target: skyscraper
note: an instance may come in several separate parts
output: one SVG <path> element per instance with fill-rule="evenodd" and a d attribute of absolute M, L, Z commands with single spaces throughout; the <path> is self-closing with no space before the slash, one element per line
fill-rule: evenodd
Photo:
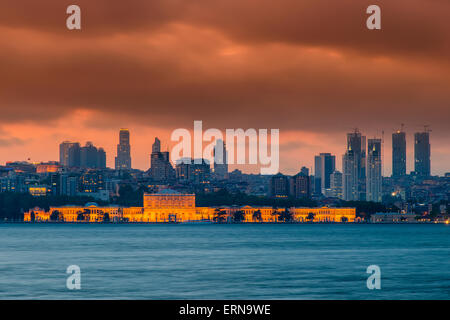
<path fill-rule="evenodd" d="M 59 159 L 60 165 L 64 166 L 68 166 L 69 148 L 72 143 L 68 141 L 63 141 L 59 146 Z"/>
<path fill-rule="evenodd" d="M 161 143 L 160 141 L 156 136 L 155 139 L 153 146 L 152 144 L 152 153 L 157 153 L 161 152 Z"/>
<path fill-rule="evenodd" d="M 325 190 L 330 188 L 330 176 L 335 170 L 335 156 L 328 153 L 321 153 L 317 156 L 315 156 L 315 169 L 314 173 L 315 175 L 314 188 L 316 194 L 325 194 Z"/>
<path fill-rule="evenodd" d="M 71 167 L 80 167 L 81 165 L 81 148 L 79 143 L 77 142 L 69 148 L 69 157 L 68 166 Z"/>
<path fill-rule="evenodd" d="M 343 177 L 341 172 L 339 171 L 334 171 L 330 176 L 330 187 L 332 196 L 341 199 L 343 198 Z"/>
<path fill-rule="evenodd" d="M 290 195 L 296 198 L 310 198 L 310 177 L 304 173 L 303 172 L 299 172 L 299 173 L 290 178 Z"/>
<path fill-rule="evenodd" d="M 97 149 L 91 142 L 87 142 L 86 145 L 80 148 L 80 167 L 85 168 L 98 168 L 102 169 L 106 168 L 106 154 L 103 148 Z"/>
<path fill-rule="evenodd" d="M 216 179 L 223 180 L 228 179 L 228 156 L 226 148 L 226 145 L 224 141 L 220 139 L 218 139 L 215 146 L 214 147 L 214 175 Z"/>
<path fill-rule="evenodd" d="M 119 134 L 119 143 L 117 146 L 117 155 L 115 159 L 115 169 L 118 170 L 123 170 L 121 169 L 129 170 L 131 169 L 130 142 L 130 134 L 128 129 L 120 129 Z"/>
<path fill-rule="evenodd" d="M 175 169 L 173 167 L 170 162 L 169 156 L 169 152 L 161 152 L 161 144 L 160 140 L 156 137 L 153 145 L 152 146 L 152 153 L 150 158 L 151 162 L 151 166 L 149 172 L 151 177 L 153 181 L 158 182 L 167 182 L 171 181 L 175 179 L 176 175 Z"/>
<path fill-rule="evenodd" d="M 366 198 L 366 154 L 365 150 L 366 146 L 366 137 L 361 135 L 357 128 L 354 133 L 347 133 L 347 150 L 343 157 L 343 198 L 348 201 L 355 200 L 360 200 L 364 201 Z"/>
<path fill-rule="evenodd" d="M 280 173 L 277 174 L 272 176 L 271 175 L 269 186 L 269 192 L 271 197 L 278 198 L 285 198 L 289 196 L 290 191 L 289 178 L 286 176 Z"/>
<path fill-rule="evenodd" d="M 399 130 L 392 134 L 392 177 L 398 177 L 406 175 L 406 137 L 405 132 Z"/>
<path fill-rule="evenodd" d="M 106 168 L 106 153 L 103 148 L 98 148 L 97 153 L 97 168 L 104 169 Z"/>
<path fill-rule="evenodd" d="M 86 142 L 85 146 L 81 147 L 81 153 L 80 151 L 81 161 L 81 167 L 84 168 L 97 168 L 98 164 L 98 151 L 96 147 L 91 143 L 93 142 Z"/>
<path fill-rule="evenodd" d="M 431 172 L 431 159 L 430 161 L 431 151 L 429 137 L 429 132 L 425 131 L 426 132 L 421 132 L 415 133 L 415 146 L 414 150 L 415 160 L 415 171 L 417 175 L 426 177 L 430 176 Z"/>
<path fill-rule="evenodd" d="M 75 142 L 65 141 L 61 143 L 59 147 L 60 153 L 60 165 L 67 167 L 71 166 L 75 166 L 70 164 L 70 149 L 73 147 L 77 147 L 77 145 L 79 149 L 79 143 Z"/>
<path fill-rule="evenodd" d="M 368 146 L 367 167 L 367 171 L 366 188 L 367 194 L 366 201 L 381 202 L 382 198 L 382 163 L 381 146 L 382 142 L 381 139 L 368 139 Z"/>

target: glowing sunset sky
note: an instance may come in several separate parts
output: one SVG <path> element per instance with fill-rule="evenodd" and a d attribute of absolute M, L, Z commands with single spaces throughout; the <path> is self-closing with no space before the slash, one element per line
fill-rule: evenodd
<path fill-rule="evenodd" d="M 369 138 L 385 133 L 385 176 L 391 173 L 391 133 L 405 123 L 408 146 L 408 171 L 413 169 L 413 132 L 423 130 L 423 124 L 431 125 L 432 174 L 450 172 L 450 0 L 349 1 L 301 0 L 141 0 L 114 1 L 102 0 L 0 0 L 0 162 L 29 159 L 36 161 L 59 160 L 58 145 L 62 140 L 89 141 L 106 149 L 108 166 L 113 167 L 119 127 L 130 128 L 131 134 L 133 168 L 148 169 L 152 141 L 156 135 L 168 146 L 171 131 L 177 128 L 192 129 L 194 120 L 203 120 L 204 128 L 280 128 L 281 172 L 291 174 L 298 172 L 301 166 L 313 167 L 313 156 L 321 151 L 336 154 L 338 170 L 346 144 L 346 133 L 357 127 Z M 382 8 L 382 31 L 369 31 L 365 26 L 365 8 L 376 3 Z M 71 4 L 80 5 L 82 12 L 82 31 L 69 31 L 66 27 L 66 7 Z"/>

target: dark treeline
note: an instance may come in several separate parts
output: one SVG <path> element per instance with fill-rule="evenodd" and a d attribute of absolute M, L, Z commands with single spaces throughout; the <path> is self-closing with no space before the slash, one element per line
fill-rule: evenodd
<path fill-rule="evenodd" d="M 119 197 L 114 197 L 111 199 L 111 203 L 126 207 L 139 207 L 143 206 L 143 196 L 144 192 L 149 192 L 146 188 L 141 187 L 136 190 L 129 185 L 121 185 L 119 189 Z"/>
<path fill-rule="evenodd" d="M 342 200 L 335 206 L 340 207 L 345 207 L 356 208 L 356 215 L 362 217 L 369 217 L 373 214 L 379 212 L 399 212 L 399 208 L 393 206 L 387 206 L 381 203 L 365 201 L 344 201 Z"/>
<path fill-rule="evenodd" d="M 273 198 L 250 195 L 243 193 L 230 193 L 226 190 L 221 190 L 217 192 L 205 194 L 196 194 L 196 206 L 202 207 L 207 206 L 230 206 L 235 205 L 240 206 L 244 205 L 257 206 L 269 206 L 278 208 L 297 207 L 313 207 L 317 206 L 317 202 L 309 199 L 281 198 Z"/>
<path fill-rule="evenodd" d="M 24 212 L 32 208 L 37 207 L 47 210 L 52 206 L 77 205 L 83 206 L 89 202 L 94 202 L 101 206 L 109 205 L 108 203 L 94 199 L 90 197 L 78 196 L 73 197 L 67 196 L 54 196 L 50 195 L 42 197 L 34 197 L 27 193 L 0 193 L 0 220 L 21 220 Z M 268 206 L 276 208 L 303 207 L 318 207 L 318 202 L 308 199 L 282 198 L 275 198 L 255 196 L 242 193 L 231 193 L 226 190 L 222 190 L 214 193 L 200 193 L 196 195 L 196 206 L 200 207 L 213 206 L 240 206 L 244 205 L 257 206 Z M 387 206 L 380 203 L 360 201 L 341 201 L 336 205 L 339 207 L 355 207 L 357 216 L 367 217 L 376 212 L 381 212 L 400 211 L 394 206 Z M 112 198 L 110 203 L 127 207 L 136 206 L 138 207 L 143 206 L 143 193 L 148 190 L 140 188 L 136 190 L 129 186 L 121 186 L 119 192 L 119 196 Z"/>
<path fill-rule="evenodd" d="M 108 202 L 97 200 L 91 197 L 81 196 L 56 196 L 50 195 L 39 197 L 35 197 L 27 193 L 14 193 L 8 192 L 6 193 L 0 193 L 0 220 L 4 221 L 5 217 L 9 220 L 21 220 L 23 217 L 23 212 L 25 212 L 32 208 L 37 207 L 47 210 L 51 207 L 55 207 L 67 205 L 76 205 L 83 206 L 89 202 L 94 202 L 101 206 L 105 206 L 109 204 Z M 111 199 L 111 204 L 115 204 L 126 207 L 130 206 L 142 206 L 144 189 L 140 189 L 136 190 L 129 186 L 125 185 L 120 187 L 119 196 Z"/>
<path fill-rule="evenodd" d="M 4 220 L 6 218 L 9 220 L 21 220 L 23 217 L 23 212 L 27 211 L 32 208 L 37 207 L 48 210 L 50 206 L 78 205 L 82 206 L 89 202 L 95 202 L 101 205 L 105 205 L 106 203 L 92 199 L 91 197 L 82 197 L 74 196 L 76 197 L 64 196 L 54 196 L 50 195 L 42 197 L 34 197 L 27 193 L 8 193 L 0 193 L 0 220 Z"/>
<path fill-rule="evenodd" d="M 319 205 L 316 201 L 308 199 L 282 198 L 275 198 L 254 196 L 241 193 L 232 194 L 224 190 L 222 190 L 215 193 L 203 194 L 197 194 L 196 199 L 196 206 L 220 206 L 224 205 L 228 206 L 233 205 L 242 206 L 240 205 L 261 206 L 270 206 L 276 208 L 303 207 L 316 207 Z M 347 207 L 356 208 L 356 212 L 357 216 L 368 217 L 372 214 L 378 212 L 396 212 L 400 210 L 394 206 L 386 206 L 380 203 L 361 201 L 339 201 L 336 206 L 339 207 Z"/>

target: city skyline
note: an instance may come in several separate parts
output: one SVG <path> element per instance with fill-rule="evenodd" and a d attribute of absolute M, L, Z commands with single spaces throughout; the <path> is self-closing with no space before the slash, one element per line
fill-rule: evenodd
<path fill-rule="evenodd" d="M 205 159 L 189 157 L 188 153 L 177 159 L 171 156 L 171 150 L 163 151 L 161 139 L 155 137 L 151 149 L 149 170 L 125 172 L 128 168 L 118 166 L 120 156 L 127 166 L 130 162 L 130 130 L 120 129 L 116 160 L 116 169 L 106 168 L 106 154 L 103 148 L 97 147 L 89 140 L 82 148 L 79 142 L 62 141 L 59 146 L 60 162 L 54 161 L 43 163 L 13 162 L 1 167 L 1 192 L 29 193 L 34 196 L 41 196 L 49 193 L 53 195 L 87 195 L 105 201 L 125 192 L 123 188 L 129 188 L 128 192 L 136 188 L 149 191 L 172 186 L 184 191 L 209 193 L 221 190 L 231 190 L 258 195 L 268 195 L 273 199 L 322 199 L 326 202 L 338 199 L 346 201 L 366 201 L 376 203 L 388 202 L 394 199 L 410 199 L 411 195 L 415 195 L 422 199 L 430 197 L 436 200 L 445 196 L 446 183 L 450 175 L 446 172 L 445 177 L 433 177 L 429 175 L 430 157 L 429 130 L 415 134 L 415 165 L 416 171 L 407 176 L 402 173 L 385 180 L 382 176 L 382 157 L 383 153 L 382 138 L 367 138 L 358 128 L 347 134 L 347 145 L 342 159 L 343 163 L 341 171 L 336 165 L 336 156 L 330 153 L 321 153 L 314 157 L 314 174 L 310 174 L 310 170 L 303 165 L 296 175 L 279 173 L 268 175 L 249 175 L 237 170 L 229 172 L 228 166 Z M 210 143 L 206 148 L 214 147 L 214 157 L 219 161 L 227 159 L 228 152 L 233 153 L 232 149 L 228 150 L 223 140 L 219 139 Z M 402 210 L 408 210 L 409 204 L 401 204 Z M 399 131 L 392 135 L 394 142 L 399 136 Z M 403 153 L 403 135 L 401 135 L 401 148 Z M 398 157 L 393 157 L 393 163 L 398 162 Z"/>
<path fill-rule="evenodd" d="M 63 158 L 63 145 L 75 145 L 78 149 L 82 150 L 88 146 L 93 146 L 92 141 L 87 141 L 83 147 L 78 141 L 71 141 L 65 140 L 59 143 L 58 157 L 54 159 L 45 159 L 36 161 L 30 158 L 24 159 L 11 159 L 4 162 L 21 161 L 41 162 L 62 161 L 61 165 L 67 165 L 68 162 L 67 155 L 65 161 Z M 406 148 L 407 155 L 406 158 L 407 167 L 406 174 L 409 174 L 415 171 L 416 143 L 416 137 L 419 133 L 422 137 L 425 133 L 429 138 L 428 142 L 431 138 L 428 131 L 416 132 L 412 134 L 412 145 Z M 387 177 L 393 175 L 385 168 L 393 168 L 389 164 L 393 164 L 392 154 L 393 150 L 387 150 L 385 145 L 386 139 L 382 142 L 383 138 L 368 138 L 381 141 L 381 149 L 383 149 L 381 156 L 381 166 L 382 176 Z M 346 153 L 320 152 L 320 156 L 328 156 L 333 158 L 332 164 L 327 175 L 327 188 L 329 188 L 329 176 L 334 170 L 343 172 L 343 162 L 338 160 Z M 121 147 L 120 143 L 116 145 L 116 150 L 112 152 L 103 147 L 98 147 L 100 152 L 106 152 L 106 167 L 113 168 L 111 169 L 117 168 L 116 162 L 117 155 Z M 119 131 L 119 142 L 125 143 L 129 144 L 125 147 L 126 153 L 132 155 L 134 150 L 129 146 L 130 136 L 130 130 L 121 128 Z M 152 154 L 152 149 L 155 149 L 155 144 L 158 144 L 157 149 L 161 151 L 162 147 L 166 151 L 170 151 L 170 148 L 176 143 L 169 141 L 163 141 L 164 147 L 161 146 L 161 139 L 154 137 L 158 140 L 149 149 L 146 155 L 147 159 Z M 316 175 L 314 168 L 317 166 L 317 160 L 318 156 L 314 155 L 311 159 L 302 159 L 300 163 L 301 167 L 305 167 L 311 170 L 312 175 Z M 255 168 L 258 168 L 254 165 L 227 165 L 230 167 L 229 172 L 235 169 L 239 169 L 245 173 L 257 173 Z M 288 169 L 281 167 L 280 172 L 284 174 L 293 175 L 297 174 L 300 170 L 300 167 L 288 168 Z M 147 166 L 145 165 L 137 167 L 132 166 L 132 169 L 137 169 L 147 171 L 150 167 L 150 162 L 147 160 Z M 396 136 L 400 133 L 405 134 L 407 143 L 408 141 L 408 133 L 400 130 L 398 130 L 392 133 L 392 137 Z M 436 175 L 443 175 L 450 171 L 450 169 L 446 170 L 444 169 L 441 174 Z M 431 151 L 431 163 L 433 163 L 433 151 Z M 284 159 L 281 154 L 280 163 L 283 163 Z M 336 149 L 336 146 L 327 146 L 331 149 Z M 362 133 L 364 140 L 368 137 Z M 365 164 L 367 155 L 364 155 L 364 162 Z M 126 138 L 122 137 L 126 130 Z M 211 163 L 211 168 L 214 168 L 213 163 Z M 364 149 L 367 154 L 367 146 Z M 79 166 L 72 163 L 72 166 Z M 132 156 L 131 156 L 129 160 L 131 162 Z M 175 166 L 176 162 L 171 164 Z M 146 136 L 145 140 L 149 140 Z M 385 154 L 389 154 L 388 158 Z M 433 165 L 431 165 L 431 169 L 433 169 Z M 434 144 L 432 149 L 434 149 Z"/>
<path fill-rule="evenodd" d="M 438 1 L 428 4 L 425 11 L 419 0 L 379 1 L 383 11 L 383 28 L 374 32 L 368 31 L 365 24 L 367 5 L 362 3 L 284 0 L 282 4 L 263 0 L 256 6 L 253 1 L 210 1 L 203 3 L 174 4 L 156 0 L 151 2 L 130 0 L 131 4 L 81 0 L 77 3 L 86 14 L 81 31 L 68 31 L 65 24 L 67 4 L 48 0 L 19 2 L 7 0 L 0 4 L 0 41 L 3 45 L 0 62 L 1 77 L 0 162 L 31 159 L 39 162 L 58 158 L 58 150 L 53 146 L 64 140 L 89 141 L 104 147 L 109 155 L 113 155 L 117 142 L 111 138 L 121 126 L 133 131 L 133 167 L 145 169 L 148 163 L 149 138 L 157 136 L 168 143 L 172 129 L 189 127 L 197 118 L 212 128 L 280 128 L 281 171 L 294 174 L 304 165 L 313 168 L 313 156 L 327 151 L 336 155 L 339 168 L 346 133 L 357 125 L 369 139 L 385 130 L 384 175 L 390 175 L 390 134 L 406 123 L 408 148 L 408 173 L 413 167 L 413 133 L 422 130 L 423 125 L 431 125 L 433 151 L 432 174 L 443 174 L 449 170 L 450 66 L 449 62 L 450 21 L 445 13 L 450 11 L 450 2 Z M 114 167 L 114 160 L 109 156 L 108 167 Z"/>
<path fill-rule="evenodd" d="M 373 1 L 287 0 L 94 0 L 0 0 L 0 257 L 0 299 L 49 301 L 73 300 L 136 300 L 159 310 L 169 318 L 285 318 L 303 311 L 304 303 L 321 312 L 314 300 L 345 300 L 370 301 L 450 299 L 450 0 L 381 0 Z M 345 305 L 341 313 L 357 313 Z M 329 311 L 340 311 L 334 302 Z"/>

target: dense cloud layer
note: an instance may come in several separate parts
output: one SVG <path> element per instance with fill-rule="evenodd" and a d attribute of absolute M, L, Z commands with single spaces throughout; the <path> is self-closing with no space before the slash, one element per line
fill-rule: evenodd
<path fill-rule="evenodd" d="M 50 129 L 54 123 L 70 116 L 78 110 L 90 110 L 102 116 L 90 120 L 89 125 L 112 129 L 124 122 L 170 130 L 180 126 L 192 126 L 192 120 L 203 120 L 208 127 L 231 128 L 236 127 L 279 128 L 283 130 L 341 134 L 357 126 L 372 135 L 384 130 L 389 133 L 401 123 L 406 123 L 409 130 L 419 130 L 423 124 L 431 124 L 436 138 L 445 142 L 450 132 L 448 124 L 450 117 L 450 2 L 446 0 L 365 1 L 285 0 L 215 0 L 184 1 L 178 0 L 127 1 L 89 0 L 65 1 L 40 0 L 18 1 L 0 0 L 0 127 L 26 121 L 30 126 L 45 123 Z M 382 31 L 370 31 L 365 28 L 366 6 L 377 3 L 382 7 Z M 69 4 L 78 4 L 82 10 L 82 31 L 68 31 L 65 26 L 66 9 Z"/>

